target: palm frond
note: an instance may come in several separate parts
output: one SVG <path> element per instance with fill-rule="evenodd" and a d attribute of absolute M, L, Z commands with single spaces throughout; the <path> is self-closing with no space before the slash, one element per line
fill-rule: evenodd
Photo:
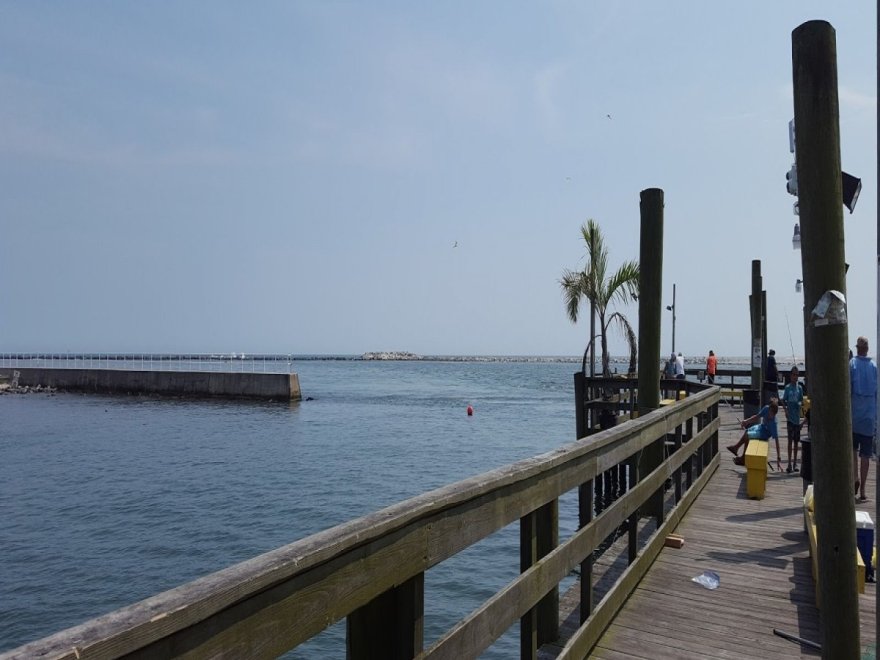
<path fill-rule="evenodd" d="M 606 283 L 606 297 L 609 304 L 613 302 L 618 302 L 626 304 L 634 300 L 639 291 L 639 282 L 640 270 L 638 262 L 633 260 L 623 263 Z"/>
<path fill-rule="evenodd" d="M 590 219 L 581 226 L 581 232 L 587 251 L 587 264 L 584 271 L 589 281 L 589 299 L 595 299 L 602 288 L 606 275 L 608 254 L 601 228 L 595 220 Z"/>
<path fill-rule="evenodd" d="M 637 337 L 628 319 L 621 312 L 614 312 L 608 319 L 606 326 L 606 330 L 612 323 L 616 323 L 619 328 L 626 338 L 630 350 L 629 363 L 629 373 L 634 373 L 637 369 L 637 356 L 638 346 Z"/>
<path fill-rule="evenodd" d="M 581 298 L 584 297 L 585 280 L 584 273 L 575 271 L 565 270 L 560 281 L 566 312 L 569 319 L 572 323 L 577 323 Z"/>

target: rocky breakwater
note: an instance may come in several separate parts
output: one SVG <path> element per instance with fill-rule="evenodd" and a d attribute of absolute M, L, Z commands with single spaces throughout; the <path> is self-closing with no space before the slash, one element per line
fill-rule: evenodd
<path fill-rule="evenodd" d="M 369 352 L 365 353 L 361 356 L 363 360 L 421 360 L 422 356 L 407 352 L 394 351 L 392 352 Z"/>
<path fill-rule="evenodd" d="M 50 387 L 44 387 L 40 385 L 33 386 L 21 386 L 16 383 L 4 382 L 0 382 L 0 396 L 7 394 L 24 394 L 37 393 L 54 395 L 57 392 L 56 388 Z"/>

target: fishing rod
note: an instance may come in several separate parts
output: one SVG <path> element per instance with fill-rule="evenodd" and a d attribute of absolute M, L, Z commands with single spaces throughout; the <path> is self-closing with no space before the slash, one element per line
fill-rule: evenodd
<path fill-rule="evenodd" d="M 790 327 L 789 319 L 787 314 L 787 310 L 785 307 L 784 310 L 787 326 L 790 343 L 791 348 L 792 352 L 793 365 L 796 366 L 797 362 L 793 345 L 793 341 L 791 332 Z"/>

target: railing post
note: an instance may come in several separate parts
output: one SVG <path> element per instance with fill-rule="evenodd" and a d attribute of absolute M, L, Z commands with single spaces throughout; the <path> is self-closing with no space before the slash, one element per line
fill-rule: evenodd
<path fill-rule="evenodd" d="M 706 422 L 707 425 L 712 423 L 717 417 L 718 405 L 716 401 L 709 409 L 707 413 Z M 718 452 L 718 435 L 717 431 L 712 434 L 712 438 L 709 442 L 711 457 L 714 457 Z"/>
<path fill-rule="evenodd" d="M 708 462 L 706 458 L 705 449 L 705 444 L 696 451 L 697 464 L 696 467 L 697 477 L 701 476 Z M 689 442 L 693 437 L 693 419 L 688 419 L 686 425 L 686 437 Z M 698 421 L 698 431 L 700 429 Z"/>
<path fill-rule="evenodd" d="M 701 456 L 700 461 L 703 470 L 708 465 L 712 458 L 711 444 L 708 442 L 704 442 L 700 449 Z M 707 419 L 702 412 L 696 417 L 697 433 L 701 432 L 707 423 Z M 693 420 L 689 420 L 689 427 L 688 432 L 690 436 L 693 436 Z"/>
<path fill-rule="evenodd" d="M 580 623 L 584 623 L 592 612 L 593 604 L 593 580 L 592 576 L 593 562 L 593 554 L 592 552 L 580 563 Z M 586 482 L 579 487 L 579 529 L 585 526 L 593 520 L 594 510 L 592 480 Z"/>
<path fill-rule="evenodd" d="M 538 553 L 537 512 L 533 511 L 520 518 L 520 571 L 523 572 L 532 566 L 537 560 Z M 536 660 L 538 645 L 538 606 L 534 606 L 520 620 L 520 659 L 525 660 Z"/>
<path fill-rule="evenodd" d="M 693 483 L 694 461 L 694 452 L 689 448 L 689 454 L 684 464 L 685 474 L 685 489 L 688 490 L 690 489 Z"/>
<path fill-rule="evenodd" d="M 539 560 L 554 550 L 559 544 L 558 522 L 559 518 L 558 500 L 554 499 L 538 509 L 536 518 L 537 528 L 537 559 Z M 538 644 L 542 645 L 557 639 L 559 635 L 558 625 L 559 613 L 559 592 L 557 586 L 547 593 L 537 605 L 538 622 Z"/>
<path fill-rule="evenodd" d="M 424 585 L 424 574 L 420 573 L 398 586 L 388 590 L 349 615 L 346 622 L 347 660 L 370 660 L 376 658 L 387 658 L 391 660 L 408 660 L 422 651 L 423 645 Z"/>
<path fill-rule="evenodd" d="M 558 546 L 558 500 L 555 499 L 520 519 L 520 568 L 523 573 Z M 521 658 L 537 658 L 537 648 L 541 645 L 558 639 L 558 620 L 559 606 L 558 587 L 554 587 L 525 615 L 521 619 Z"/>
<path fill-rule="evenodd" d="M 576 431 L 576 440 L 583 438 L 587 435 L 587 424 L 585 414 L 584 406 L 586 390 L 584 373 L 580 372 L 575 372 L 574 377 L 575 408 L 576 418 L 575 416 Z"/>
<path fill-rule="evenodd" d="M 682 493 L 682 470 L 680 468 L 675 471 L 673 479 L 674 486 L 675 504 L 677 505 L 681 499 Z M 677 425 L 675 430 L 674 439 L 674 452 L 676 453 L 682 450 L 682 429 L 681 425 Z"/>
<path fill-rule="evenodd" d="M 628 563 L 631 564 L 636 560 L 638 548 L 638 530 L 639 514 L 637 510 L 627 518 L 628 546 Z M 639 482 L 639 462 L 637 456 L 632 456 L 629 460 L 628 488 L 631 489 Z"/>

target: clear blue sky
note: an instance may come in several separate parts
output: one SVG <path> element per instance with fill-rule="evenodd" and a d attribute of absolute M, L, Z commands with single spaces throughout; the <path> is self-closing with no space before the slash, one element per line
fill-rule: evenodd
<path fill-rule="evenodd" d="M 855 214 L 846 216 L 850 335 L 876 336 L 876 22 L 874 2 L 749 1 L 745 2 L 370 2 L 84 2 L 0 2 L 0 350 L 354 353 L 400 349 L 425 354 L 581 354 L 588 334 L 586 318 L 575 327 L 566 318 L 558 281 L 564 268 L 584 267 L 580 223 L 594 217 L 605 231 L 612 266 L 639 256 L 639 191 L 653 186 L 666 190 L 663 287 L 668 305 L 677 282 L 676 347 L 686 355 L 748 355 L 751 259 L 761 259 L 769 306 L 769 341 L 780 356 L 803 353 L 799 252 L 792 251 L 793 198 L 784 191 L 790 160 L 787 125 L 792 116 L 791 31 L 805 20 L 826 19 L 837 29 L 843 167 L 865 181 Z M 663 351 L 671 346 L 671 315 L 664 311 Z M 616 334 L 610 348 L 619 355 L 624 345 Z M 637 308 L 625 310 L 637 328 Z"/>

